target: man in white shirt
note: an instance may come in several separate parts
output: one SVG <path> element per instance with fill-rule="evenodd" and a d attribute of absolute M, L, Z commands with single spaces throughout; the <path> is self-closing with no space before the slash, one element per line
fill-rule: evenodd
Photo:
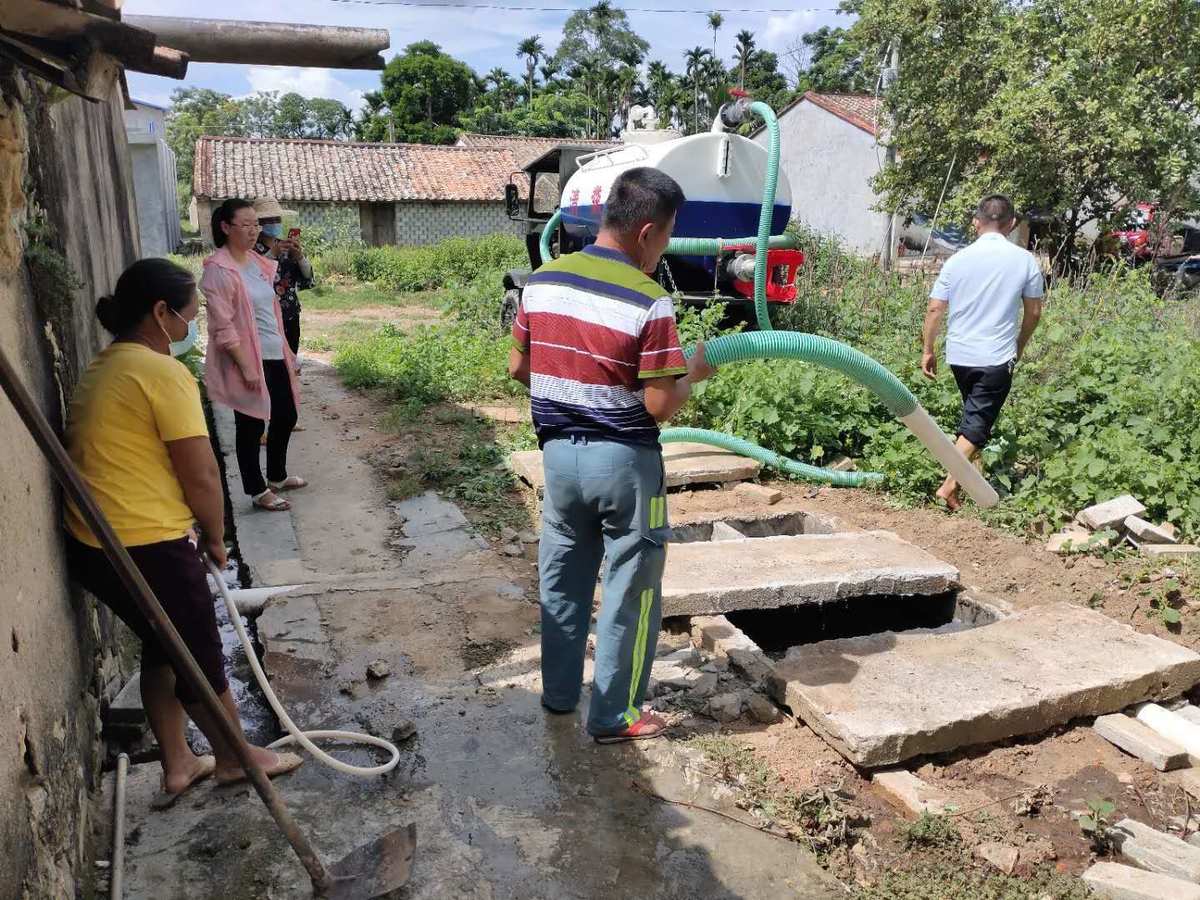
<path fill-rule="evenodd" d="M 953 255 L 944 265 L 930 295 L 923 331 L 922 371 L 930 380 L 937 378 L 936 338 L 948 310 L 946 357 L 962 395 L 964 407 L 958 431 L 957 448 L 971 460 L 987 442 L 1010 389 L 1013 371 L 1038 323 L 1042 312 L 1043 276 L 1034 255 L 1006 240 L 1016 223 L 1015 209 L 1007 196 L 996 194 L 981 199 L 972 221 L 978 236 L 974 243 Z M 949 476 L 936 493 L 952 511 L 959 508 L 959 484 Z"/>

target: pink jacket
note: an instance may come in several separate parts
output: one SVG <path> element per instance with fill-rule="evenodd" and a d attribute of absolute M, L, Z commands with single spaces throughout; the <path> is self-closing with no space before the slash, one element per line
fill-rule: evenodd
<path fill-rule="evenodd" d="M 270 400 L 265 381 L 260 379 L 257 389 L 251 389 L 246 384 L 230 349 L 240 345 L 249 353 L 256 370 L 262 369 L 262 353 L 251 301 L 246 291 L 237 265 L 226 248 L 220 248 L 203 262 L 204 271 L 199 286 L 206 300 L 208 340 L 205 371 L 205 381 L 210 400 L 256 418 L 266 420 L 270 418 Z M 283 350 L 296 405 L 299 409 L 299 388 L 295 370 L 295 358 L 285 340 Z M 250 251 L 250 257 L 273 283 L 277 263 Z M 276 300 L 275 313 L 280 335 L 284 333 L 280 307 Z"/>

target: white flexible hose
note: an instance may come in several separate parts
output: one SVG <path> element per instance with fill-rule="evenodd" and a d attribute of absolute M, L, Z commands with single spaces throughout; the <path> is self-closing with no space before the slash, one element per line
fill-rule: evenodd
<path fill-rule="evenodd" d="M 393 743 L 378 737 L 357 732 L 336 730 L 317 730 L 305 732 L 298 728 L 282 706 L 272 689 L 244 627 L 240 613 L 231 597 L 221 573 L 210 558 L 205 557 L 205 561 L 216 583 L 255 676 L 272 709 L 288 734 L 270 744 L 268 749 L 274 749 L 297 742 L 320 762 L 340 772 L 359 777 L 367 777 L 384 774 L 395 768 L 400 758 L 399 750 Z M 388 762 L 375 766 L 356 766 L 338 760 L 315 745 L 312 739 L 325 740 L 337 740 L 370 745 L 387 750 L 392 755 Z"/>

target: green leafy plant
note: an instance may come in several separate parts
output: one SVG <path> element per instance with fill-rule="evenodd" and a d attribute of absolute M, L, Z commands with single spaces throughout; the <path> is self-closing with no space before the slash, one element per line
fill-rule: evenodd
<path fill-rule="evenodd" d="M 961 835 L 949 817 L 924 810 L 917 820 L 901 827 L 901 836 L 906 848 L 919 847 L 949 847 L 961 843 Z"/>
<path fill-rule="evenodd" d="M 1178 601 L 1181 595 L 1179 582 L 1174 579 L 1165 579 L 1158 583 L 1150 593 L 1150 608 L 1147 612 L 1147 616 L 1156 616 L 1165 627 L 1176 630 L 1182 625 L 1182 614 L 1173 604 Z"/>
<path fill-rule="evenodd" d="M 1103 856 L 1112 850 L 1112 843 L 1108 831 L 1110 826 L 1109 817 L 1115 812 L 1116 806 L 1111 800 L 1096 798 L 1087 800 L 1089 814 L 1080 816 L 1078 821 L 1080 828 L 1089 838 L 1095 851 Z"/>

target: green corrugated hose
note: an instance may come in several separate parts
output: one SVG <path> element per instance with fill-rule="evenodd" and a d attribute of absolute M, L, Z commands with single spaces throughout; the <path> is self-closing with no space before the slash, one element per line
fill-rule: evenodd
<path fill-rule="evenodd" d="M 541 234 L 539 244 L 541 259 L 543 264 L 549 261 L 553 258 L 551 252 L 551 239 L 560 224 L 561 218 L 561 209 L 556 209 L 550 220 L 546 224 Z"/>
<path fill-rule="evenodd" d="M 663 430 L 659 439 L 664 443 L 688 442 L 709 444 L 751 459 L 789 474 L 811 481 L 842 487 L 856 487 L 881 481 L 883 477 L 880 473 L 843 472 L 813 466 L 790 459 L 753 443 L 729 434 L 703 429 L 680 427 Z"/>

